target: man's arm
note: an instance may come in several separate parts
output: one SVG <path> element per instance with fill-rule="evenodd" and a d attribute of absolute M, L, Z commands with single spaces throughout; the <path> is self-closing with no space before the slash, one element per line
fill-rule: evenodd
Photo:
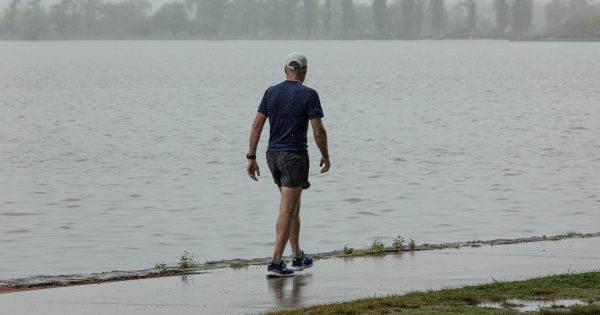
<path fill-rule="evenodd" d="M 324 173 L 328 171 L 330 167 L 330 163 L 328 150 L 327 135 L 326 131 L 321 118 L 314 118 L 310 120 L 313 131 L 314 138 L 317 145 L 322 155 L 321 162 L 320 160 L 321 173 Z"/>
<path fill-rule="evenodd" d="M 250 135 L 248 155 L 256 155 L 257 148 L 261 133 L 268 116 L 258 111 L 252 124 Z M 252 179 L 256 181 L 258 180 L 256 176 L 260 176 L 259 166 L 258 165 L 256 159 L 249 159 L 247 166 L 247 173 Z"/>

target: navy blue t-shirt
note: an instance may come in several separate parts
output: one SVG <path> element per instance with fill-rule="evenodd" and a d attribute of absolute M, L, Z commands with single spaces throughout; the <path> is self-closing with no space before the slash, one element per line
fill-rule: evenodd
<path fill-rule="evenodd" d="M 287 80 L 279 84 L 268 88 L 265 93 L 257 111 L 264 114 L 269 117 L 270 133 L 268 148 L 269 151 L 300 151 L 307 149 L 307 133 L 309 120 L 315 118 L 320 118 L 324 117 L 319 98 L 318 93 L 314 90 L 303 85 L 300 82 Z"/>

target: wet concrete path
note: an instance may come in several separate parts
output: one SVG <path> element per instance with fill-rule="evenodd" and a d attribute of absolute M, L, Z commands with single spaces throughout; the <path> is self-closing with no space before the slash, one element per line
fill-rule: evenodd
<path fill-rule="evenodd" d="M 450 249 L 389 255 L 383 257 L 335 258 L 316 261 L 315 266 L 291 278 L 266 279 L 264 266 L 252 266 L 241 270 L 217 269 L 204 274 L 60 288 L 0 295 L 1 314 L 228 314 L 259 313 L 277 309 L 292 308 L 324 303 L 405 292 L 411 290 L 437 289 L 446 287 L 497 281 L 517 280 L 558 273 L 600 270 L 600 237 L 576 239 L 472 248 Z"/>

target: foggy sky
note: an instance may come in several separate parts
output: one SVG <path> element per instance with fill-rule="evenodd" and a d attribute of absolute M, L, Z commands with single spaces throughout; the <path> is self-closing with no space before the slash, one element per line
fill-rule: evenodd
<path fill-rule="evenodd" d="M 159 9 L 163 4 L 173 2 L 177 0 L 147 0 L 152 6 L 152 11 Z M 42 6 L 46 8 L 52 5 L 60 2 L 60 0 L 42 0 Z M 0 8 L 5 9 L 12 0 L 0 0 Z M 370 5 L 373 0 L 354 0 L 355 4 L 366 4 Z M 453 4 L 462 0 L 444 0 L 448 4 Z M 544 3 L 552 0 L 535 0 L 535 2 L 539 2 Z M 103 0 L 109 2 L 120 2 L 122 1 L 116 0 Z M 492 2 L 489 0 L 481 0 L 477 2 Z M 599 0 L 592 0 L 588 2 L 596 2 Z M 396 0 L 388 0 L 389 3 Z M 536 19 L 534 16 L 534 22 Z"/>

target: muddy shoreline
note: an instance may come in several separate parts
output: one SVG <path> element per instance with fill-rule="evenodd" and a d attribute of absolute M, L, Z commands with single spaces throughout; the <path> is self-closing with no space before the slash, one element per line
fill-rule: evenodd
<path fill-rule="evenodd" d="M 177 266 L 162 266 L 164 267 L 132 271 L 114 271 L 98 273 L 49 276 L 38 276 L 5 280 L 0 280 L 0 294 L 3 294 L 60 287 L 95 284 L 124 281 L 206 273 L 208 270 L 222 268 L 242 268 L 253 265 L 263 265 L 268 263 L 271 257 L 248 259 L 237 259 L 210 261 L 200 264 L 195 264 L 192 268 L 182 269 Z M 536 236 L 524 238 L 458 242 L 433 244 L 425 244 L 417 245 L 412 248 L 406 245 L 401 248 L 385 247 L 382 252 L 369 249 L 357 249 L 348 254 L 341 250 L 313 254 L 315 259 L 344 258 L 385 255 L 410 251 L 419 251 L 469 247 L 492 246 L 548 241 L 558 241 L 566 239 L 570 239 L 600 237 L 600 232 L 583 234 L 579 233 L 573 233 L 551 236 Z"/>

